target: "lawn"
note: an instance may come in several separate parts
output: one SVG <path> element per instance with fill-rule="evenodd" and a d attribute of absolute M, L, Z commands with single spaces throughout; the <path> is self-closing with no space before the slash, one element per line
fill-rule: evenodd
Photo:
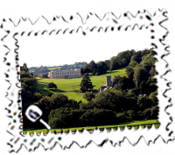
<path fill-rule="evenodd" d="M 55 132 L 53 131 L 60 132 L 62 129 L 65 133 L 66 132 L 69 130 L 73 131 L 78 130 L 80 130 L 80 132 L 83 128 L 87 130 L 93 130 L 97 127 L 97 128 L 102 129 L 107 128 L 107 129 L 111 128 L 115 128 L 114 129 L 118 127 L 120 127 L 121 130 L 125 128 L 123 127 L 127 126 L 129 129 L 132 125 L 134 128 L 134 129 L 138 129 L 139 124 L 142 127 L 140 128 L 144 128 L 146 126 L 150 127 L 152 125 L 156 127 L 154 128 L 158 128 L 160 126 L 160 122 L 157 120 L 147 120 L 145 121 L 137 121 L 129 122 L 113 125 L 99 126 L 95 126 L 81 127 L 68 128 L 54 129 L 48 130 L 51 132 Z M 25 135 L 28 131 L 31 134 L 35 133 L 33 132 L 39 133 L 44 132 L 42 133 L 46 133 L 49 131 L 46 129 L 37 129 L 39 130 L 33 129 L 24 129 L 24 133 Z"/>
<path fill-rule="evenodd" d="M 42 94 L 47 95 L 51 92 L 53 93 L 58 92 L 65 94 L 70 99 L 76 99 L 74 100 L 79 101 L 81 100 L 86 103 L 87 101 L 83 98 L 83 94 L 80 91 L 80 86 L 79 86 L 81 82 L 82 78 L 81 76 L 81 78 L 63 79 L 60 78 L 56 79 L 47 79 L 35 78 L 38 80 L 39 86 L 39 90 L 40 90 Z M 93 88 L 98 90 L 101 87 L 99 86 L 103 86 L 106 84 L 106 80 L 105 77 L 110 75 L 111 76 L 111 80 L 113 80 L 113 77 L 118 75 L 122 76 L 126 76 L 125 68 L 121 68 L 123 69 L 113 70 L 115 71 L 109 71 L 105 74 L 98 76 L 90 76 L 90 78 L 92 82 L 93 86 L 94 85 L 96 86 Z M 46 88 L 47 84 L 51 82 L 54 82 L 57 86 L 58 89 L 56 91 L 50 90 Z"/>

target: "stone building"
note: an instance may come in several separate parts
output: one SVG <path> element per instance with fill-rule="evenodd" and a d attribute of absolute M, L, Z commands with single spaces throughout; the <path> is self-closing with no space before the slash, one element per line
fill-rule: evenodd
<path fill-rule="evenodd" d="M 48 77 L 52 79 L 55 78 L 72 78 L 81 77 L 81 70 L 79 69 L 75 69 L 73 70 L 53 70 L 50 72 L 49 73 Z"/>
<path fill-rule="evenodd" d="M 110 90 L 112 87 L 112 85 L 111 76 L 106 76 L 106 84 L 105 85 L 100 87 L 99 92 L 101 92 L 107 89 L 108 86 Z"/>

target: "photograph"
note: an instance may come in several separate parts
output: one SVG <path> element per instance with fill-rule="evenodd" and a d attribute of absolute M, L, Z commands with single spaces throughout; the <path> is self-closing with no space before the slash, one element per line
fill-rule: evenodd
<path fill-rule="evenodd" d="M 158 121 L 159 105 L 157 94 L 158 89 L 156 77 L 157 73 L 155 64 L 157 60 L 155 57 L 156 53 L 149 43 L 139 42 L 138 38 L 142 32 L 145 40 L 149 38 L 150 32 L 150 28 L 142 30 L 127 30 L 128 39 L 121 37 L 127 32 L 114 30 L 107 33 L 103 32 L 87 32 L 85 36 L 81 33 L 73 34 L 65 33 L 51 36 L 47 35 L 29 36 L 23 36 L 19 38 L 20 46 L 20 65 L 20 75 L 21 89 L 20 91 L 22 104 L 23 122 L 23 133 L 37 131 L 47 132 L 48 126 L 51 131 L 63 131 L 88 129 L 103 128 L 113 128 L 121 126 L 136 126 L 154 125 L 155 129 L 159 127 L 161 122 Z M 47 125 L 47 126 L 40 122 L 40 115 L 29 110 L 27 110 L 30 105 L 34 105 L 42 111 L 42 119 Z M 34 122 L 29 120 L 29 116 L 39 118 Z M 24 46 L 28 41 L 33 46 Z M 113 38 L 117 36 L 113 41 L 106 39 L 109 37 Z M 127 43 L 127 47 L 123 46 L 122 41 Z M 108 46 L 99 46 L 102 45 L 106 44 Z M 77 46 L 77 41 L 80 46 Z"/>

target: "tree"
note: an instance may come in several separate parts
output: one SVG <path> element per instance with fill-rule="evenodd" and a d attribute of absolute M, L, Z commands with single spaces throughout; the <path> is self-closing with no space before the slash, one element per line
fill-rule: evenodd
<path fill-rule="evenodd" d="M 117 89 L 126 90 L 128 88 L 132 88 L 133 86 L 133 81 L 131 79 L 127 78 L 126 77 L 126 76 L 122 77 L 121 77 L 118 82 L 117 87 Z"/>
<path fill-rule="evenodd" d="M 149 99 L 151 99 L 153 103 L 153 105 L 158 105 L 157 91 L 154 91 L 156 92 L 152 92 L 149 96 Z"/>
<path fill-rule="evenodd" d="M 69 101 L 67 96 L 63 94 L 59 93 L 54 93 L 49 99 L 50 103 L 50 107 L 53 109 L 60 108 L 61 107 L 65 107 L 66 105 Z"/>
<path fill-rule="evenodd" d="M 107 66 L 107 70 L 110 70 L 110 60 L 105 60 L 105 62 Z"/>
<path fill-rule="evenodd" d="M 51 83 L 48 83 L 47 88 L 53 88 L 57 89 L 56 83 L 55 85 L 53 82 L 49 82 Z"/>
<path fill-rule="evenodd" d="M 89 65 L 89 68 L 91 72 L 92 74 L 94 70 L 95 69 L 97 68 L 97 64 L 92 60 Z"/>
<path fill-rule="evenodd" d="M 112 86 L 115 86 L 121 78 L 121 76 L 119 74 L 118 76 L 114 76 L 112 83 Z"/>
<path fill-rule="evenodd" d="M 157 74 L 156 71 L 155 66 L 152 66 L 150 71 L 149 72 L 149 73 L 152 77 L 156 75 Z"/>
<path fill-rule="evenodd" d="M 132 110 L 128 110 L 127 113 L 127 115 L 131 122 L 132 121 L 133 121 L 135 117 L 135 112 Z"/>
<path fill-rule="evenodd" d="M 107 64 L 103 61 L 101 61 L 97 63 L 97 71 L 99 74 L 103 74 L 106 73 L 107 69 L 108 69 Z"/>
<path fill-rule="evenodd" d="M 44 111 L 46 110 L 50 110 L 51 109 L 50 102 L 50 98 L 48 97 L 44 97 L 40 99 L 38 103 L 39 107 Z"/>
<path fill-rule="evenodd" d="M 131 61 L 129 64 L 129 66 L 134 68 L 135 67 L 139 64 L 135 61 Z"/>
<path fill-rule="evenodd" d="M 22 106 L 23 110 L 22 112 L 24 121 L 23 129 L 24 128 L 32 127 L 33 129 L 33 123 L 30 122 L 27 118 L 24 113 L 28 107 L 29 106 L 35 102 L 36 101 L 40 99 L 41 95 L 41 94 L 36 93 L 38 89 L 38 84 L 36 78 L 31 75 L 30 75 L 26 64 L 22 65 L 24 66 L 20 66 L 20 79 L 22 91 L 21 89 Z"/>
<path fill-rule="evenodd" d="M 116 115 L 114 111 L 105 109 L 101 109 L 93 108 L 95 109 L 90 109 L 86 110 L 86 112 L 80 117 L 81 123 L 82 121 L 83 126 L 90 126 L 105 125 L 112 123 L 116 123 Z"/>
<path fill-rule="evenodd" d="M 94 97 L 95 99 L 95 95 L 94 94 L 90 92 L 86 92 L 83 96 L 83 99 L 84 97 L 87 101 L 91 101 Z"/>
<path fill-rule="evenodd" d="M 126 69 L 126 73 L 128 77 L 132 80 L 133 80 L 134 71 L 133 67 L 129 66 L 127 66 Z"/>
<path fill-rule="evenodd" d="M 80 84 L 80 88 L 81 92 L 85 92 L 94 88 L 93 87 L 90 77 L 89 79 L 89 76 L 86 72 L 83 76 L 83 78 Z"/>
<path fill-rule="evenodd" d="M 145 68 L 141 67 L 137 67 L 134 72 L 134 82 L 137 88 L 139 89 L 140 87 L 140 83 L 143 81 L 147 81 L 149 76 L 147 70 Z"/>
<path fill-rule="evenodd" d="M 148 98 L 144 96 L 139 98 L 138 97 L 137 104 L 140 110 L 141 109 L 142 110 L 147 109 L 152 107 L 153 105 L 152 101 Z"/>
<path fill-rule="evenodd" d="M 98 93 L 92 101 L 88 102 L 87 106 L 89 106 L 89 103 L 93 109 L 95 107 L 98 108 L 107 109 L 116 111 L 120 111 L 122 106 L 123 100 L 123 92 L 119 90 L 112 89 L 108 89 L 104 91 Z"/>

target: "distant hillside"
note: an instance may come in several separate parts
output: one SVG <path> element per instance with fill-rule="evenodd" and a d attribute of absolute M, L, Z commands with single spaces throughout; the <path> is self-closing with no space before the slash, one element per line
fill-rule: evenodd
<path fill-rule="evenodd" d="M 56 66 L 48 67 L 44 66 L 38 67 L 33 67 L 29 68 L 29 72 L 32 73 L 37 74 L 42 73 L 46 73 L 46 74 L 52 70 L 58 70 L 59 68 L 59 70 L 74 69 L 78 69 L 85 66 L 87 63 L 88 62 L 76 62 L 76 63 L 69 65 L 65 64 L 67 65 L 60 66 Z"/>

